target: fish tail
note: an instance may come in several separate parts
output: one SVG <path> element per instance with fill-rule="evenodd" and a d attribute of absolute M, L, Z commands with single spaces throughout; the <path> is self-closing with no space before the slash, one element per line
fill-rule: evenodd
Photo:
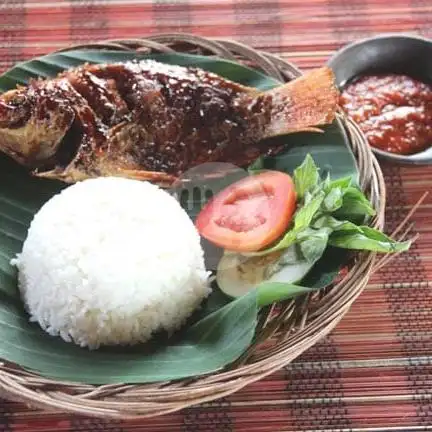
<path fill-rule="evenodd" d="M 266 92 L 272 96 L 272 107 L 270 124 L 266 130 L 265 138 L 301 131 L 320 131 L 316 126 L 328 124 L 334 120 L 338 105 L 339 96 L 339 92 L 335 84 L 335 80 L 334 75 L 331 69 L 327 67 L 323 67 L 312 71 L 286 84 Z"/>

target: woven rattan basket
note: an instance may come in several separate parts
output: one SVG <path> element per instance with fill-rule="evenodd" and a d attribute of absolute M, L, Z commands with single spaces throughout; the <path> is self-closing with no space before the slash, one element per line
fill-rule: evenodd
<path fill-rule="evenodd" d="M 332 286 L 313 295 L 306 296 L 284 303 L 275 314 L 272 307 L 262 309 L 253 345 L 241 358 L 227 368 L 207 376 L 173 382 L 163 382 L 147 385 L 109 385 L 99 386 L 53 381 L 25 371 L 13 365 L 0 363 L 0 386 L 2 396 L 48 410 L 58 410 L 108 418 L 131 418 L 156 416 L 175 411 L 197 404 L 227 396 L 285 366 L 326 335 L 335 327 L 367 284 L 370 276 L 377 264 L 374 253 L 362 253 L 355 256 L 350 263 L 346 272 Z M 92 44 L 76 46 L 67 49 L 88 49 L 93 48 L 166 53 L 177 51 L 215 56 L 247 64 L 280 81 L 288 81 L 302 74 L 296 67 L 271 54 L 260 52 L 231 40 L 206 39 L 186 34 L 162 34 L 143 39 L 115 40 Z M 385 186 L 380 168 L 363 135 L 352 121 L 340 113 L 337 120 L 347 134 L 359 168 L 361 185 L 371 200 L 377 212 L 372 226 L 382 229 L 384 224 Z"/>

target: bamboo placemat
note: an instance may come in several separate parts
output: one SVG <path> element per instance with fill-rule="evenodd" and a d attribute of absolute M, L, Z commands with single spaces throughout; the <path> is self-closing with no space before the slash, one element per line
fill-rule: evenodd
<path fill-rule="evenodd" d="M 0 402 L 0 432 L 13 431 L 74 431 L 219 432 L 329 431 L 412 431 L 432 429 L 432 193 L 415 214 L 412 234 L 420 233 L 421 237 L 408 254 L 403 254 L 373 277 L 368 287 L 333 333 L 286 368 L 228 398 L 155 419 L 132 422 L 117 422 L 30 410 L 25 405 L 4 401 Z M 163 32 L 192 32 L 204 36 L 229 37 L 277 54 L 306 69 L 323 64 L 334 51 L 350 41 L 383 32 L 406 32 L 432 37 L 432 0 L 352 0 L 203 0 L 199 1 L 75 0 L 2 0 L 0 4 L 0 69 L 4 70 L 18 61 L 65 47 L 70 44 L 112 38 L 130 38 Z M 426 189 L 432 191 L 432 166 L 412 168 L 382 164 L 388 188 L 387 229 L 393 229 Z"/>

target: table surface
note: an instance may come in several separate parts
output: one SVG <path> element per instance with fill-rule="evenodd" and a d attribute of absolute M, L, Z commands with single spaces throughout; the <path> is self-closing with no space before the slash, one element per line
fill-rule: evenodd
<path fill-rule="evenodd" d="M 232 431 L 263 432 L 317 430 L 346 431 L 412 431 L 432 429 L 432 224 L 432 193 L 415 215 L 412 234 L 419 233 L 421 237 L 408 253 L 402 255 L 373 277 L 369 285 L 347 315 L 332 333 L 286 368 L 228 398 L 155 419 L 131 422 L 114 422 L 32 410 L 21 404 L 4 401 L 0 404 L 0 431 L 188 431 Z M 305 69 L 322 65 L 334 51 L 350 41 L 384 32 L 407 32 L 432 37 L 432 0 L 302 0 L 203 0 L 199 1 L 75 0 L 2 0 L 0 4 L 0 69 L 4 70 L 18 61 L 75 43 L 111 38 L 134 38 L 152 33 L 186 31 L 205 36 L 230 37 L 259 48 L 276 53 Z M 425 190 L 432 190 L 432 166 L 411 168 L 382 164 L 388 188 L 387 227 L 390 232 Z"/>

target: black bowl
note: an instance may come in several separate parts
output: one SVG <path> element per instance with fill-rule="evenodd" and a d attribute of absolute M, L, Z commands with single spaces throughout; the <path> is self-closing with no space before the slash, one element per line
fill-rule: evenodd
<path fill-rule="evenodd" d="M 337 52 L 327 63 L 335 73 L 337 85 L 341 89 L 354 78 L 367 74 L 384 73 L 398 73 L 406 75 L 432 85 L 432 40 L 416 36 L 400 34 L 386 34 L 361 40 L 348 45 Z M 412 155 L 400 155 L 391 153 L 372 147 L 373 152 L 382 158 L 396 162 L 412 164 L 432 164 L 432 142 L 430 147 L 425 150 Z"/>

